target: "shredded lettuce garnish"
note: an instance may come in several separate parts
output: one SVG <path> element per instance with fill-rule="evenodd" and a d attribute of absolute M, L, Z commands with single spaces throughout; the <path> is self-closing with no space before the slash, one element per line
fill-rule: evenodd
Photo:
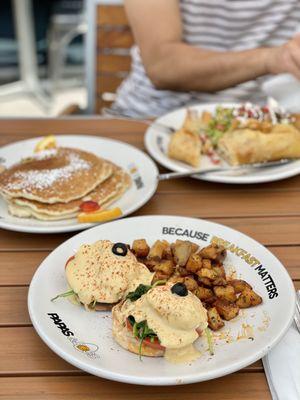
<path fill-rule="evenodd" d="M 72 290 L 65 292 L 61 294 L 59 294 L 50 300 L 53 301 L 57 299 L 57 298 L 61 298 L 70 296 L 75 294 L 76 293 Z"/>
<path fill-rule="evenodd" d="M 213 340 L 211 332 L 209 328 L 206 328 L 205 331 L 208 344 L 208 347 L 210 355 L 214 355 Z"/>
<path fill-rule="evenodd" d="M 219 140 L 226 131 L 229 130 L 231 125 L 234 118 L 233 111 L 235 110 L 232 108 L 224 108 L 220 106 L 216 108 L 216 111 L 214 116 L 209 123 L 208 126 L 205 131 L 207 136 L 210 138 L 213 145 L 216 146 Z"/>

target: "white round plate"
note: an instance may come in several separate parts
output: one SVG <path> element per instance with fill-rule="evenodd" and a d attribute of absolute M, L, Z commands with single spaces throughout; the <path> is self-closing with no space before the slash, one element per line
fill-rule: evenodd
<path fill-rule="evenodd" d="M 184 384 L 212 379 L 237 371 L 263 357 L 282 337 L 289 327 L 293 317 L 295 301 L 295 292 L 291 279 L 280 261 L 263 246 L 245 235 L 228 227 L 204 220 L 172 216 L 148 216 L 123 219 L 98 226 L 78 234 L 61 245 L 46 258 L 35 273 L 29 289 L 28 304 L 31 320 L 37 332 L 43 340 L 54 352 L 73 365 L 92 374 L 109 379 L 128 383 L 150 385 L 169 385 Z M 143 357 L 141 362 L 138 356 L 123 349 L 113 341 L 111 330 L 111 318 L 109 312 L 86 312 L 83 307 L 73 305 L 67 299 L 61 299 L 51 302 L 51 298 L 67 289 L 64 271 L 65 262 L 83 243 L 92 243 L 100 239 L 108 239 L 114 242 L 132 243 L 134 239 L 145 238 L 150 245 L 157 239 L 165 239 L 172 242 L 178 239 L 189 239 L 203 246 L 208 245 L 214 236 L 228 241 L 232 246 L 226 259 L 225 267 L 228 273 L 234 267 L 238 276 L 250 283 L 263 299 L 263 303 L 259 306 L 241 311 L 239 316 L 232 321 L 225 323 L 225 327 L 215 334 L 215 356 L 209 356 L 205 337 L 198 339 L 197 346 L 203 354 L 198 360 L 189 364 L 170 364 L 163 358 L 151 358 Z M 90 348 L 87 352 L 80 351 L 77 344 L 85 344 Z"/>
<path fill-rule="evenodd" d="M 212 173 L 200 176 L 197 179 L 215 182 L 235 184 L 251 184 L 275 181 L 294 176 L 300 173 L 300 160 L 298 160 L 286 165 L 272 167 L 245 174 L 235 172 L 233 173 L 226 172 Z M 167 150 L 171 135 L 163 131 L 153 124 L 147 130 L 145 136 L 145 146 L 150 155 L 159 163 L 172 171 L 179 172 L 192 171 L 194 168 L 182 162 L 171 159 L 167 155 Z M 165 115 L 159 118 L 154 122 L 178 129 L 182 126 L 186 113 L 187 108 L 181 108 Z M 189 107 L 190 109 L 194 109 L 199 112 L 208 111 L 213 112 L 219 104 L 202 104 Z M 202 156 L 200 168 L 196 170 L 217 167 L 206 156 Z M 224 160 L 218 166 L 230 167 Z M 237 104 L 230 103 L 221 105 L 231 107 Z"/>
<path fill-rule="evenodd" d="M 56 135 L 58 146 L 79 148 L 90 152 L 107 159 L 115 163 L 126 170 L 132 176 L 132 184 L 130 189 L 117 201 L 110 206 L 112 207 L 120 207 L 125 217 L 141 207 L 152 197 L 156 190 L 158 170 L 155 164 L 148 155 L 128 144 L 118 141 L 95 136 L 81 135 Z M 90 223 L 78 223 L 76 218 L 57 221 L 41 221 L 31 218 L 19 218 L 12 216 L 8 213 L 6 204 L 0 195 L 0 228 L 16 231 L 32 233 L 55 233 L 77 231 L 85 229 L 95 225 Z M 34 146 L 42 139 L 41 137 L 17 142 L 0 148 L 0 162 L 6 167 L 8 167 L 24 158 L 33 154 Z"/>

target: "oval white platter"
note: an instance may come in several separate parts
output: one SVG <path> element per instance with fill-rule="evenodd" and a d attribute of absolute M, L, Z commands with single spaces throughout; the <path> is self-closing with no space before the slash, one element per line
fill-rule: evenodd
<path fill-rule="evenodd" d="M 150 125 L 145 134 L 145 146 L 150 155 L 160 164 L 172 171 L 177 172 L 188 172 L 196 169 L 182 162 L 169 158 L 167 154 L 168 145 L 170 140 L 171 134 L 159 129 L 155 122 L 170 127 L 178 129 L 182 126 L 186 113 L 187 108 L 180 108 L 161 117 L 155 120 L 153 125 Z M 194 178 L 208 181 L 233 184 L 251 184 L 275 181 L 294 176 L 300 173 L 300 159 L 288 164 L 276 166 L 249 172 L 216 172 L 205 174 Z M 208 111 L 213 112 L 219 104 L 206 104 L 196 105 L 189 107 L 199 112 Z M 202 156 L 200 167 L 196 170 L 207 169 L 216 167 L 207 156 Z M 223 160 L 219 166 L 229 167 L 229 165 Z M 226 103 L 221 106 L 231 107 L 237 104 Z"/>

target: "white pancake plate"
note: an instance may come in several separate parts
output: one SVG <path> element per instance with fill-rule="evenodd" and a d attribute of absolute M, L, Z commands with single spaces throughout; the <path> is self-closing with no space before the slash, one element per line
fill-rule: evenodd
<path fill-rule="evenodd" d="M 158 171 L 156 166 L 149 156 L 132 146 L 122 142 L 94 136 L 82 135 L 56 135 L 58 146 L 77 148 L 88 151 L 113 162 L 126 170 L 132 177 L 132 186 L 121 198 L 109 207 L 120 207 L 125 217 L 141 207 L 152 197 L 156 190 L 157 186 L 157 179 Z M 35 233 L 56 233 L 82 230 L 95 225 L 89 224 L 78 223 L 76 219 L 70 219 L 58 221 L 42 221 L 32 218 L 20 218 L 12 216 L 8 213 L 6 203 L 0 196 L 0 228 L 22 232 Z M 42 138 L 42 137 L 16 142 L 0 148 L 0 156 L 1 164 L 8 167 L 33 154 L 34 147 Z"/>

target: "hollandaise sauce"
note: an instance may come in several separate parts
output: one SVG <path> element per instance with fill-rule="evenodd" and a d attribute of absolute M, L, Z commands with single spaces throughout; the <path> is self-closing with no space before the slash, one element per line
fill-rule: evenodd
<path fill-rule="evenodd" d="M 158 286 L 150 290 L 145 295 L 133 302 L 127 299 L 121 308 L 122 320 L 126 321 L 128 316 L 132 316 L 136 322 L 146 321 L 149 328 L 156 334 L 159 339 L 161 346 L 165 347 L 165 356 L 168 361 L 175 363 L 180 363 L 193 361 L 200 356 L 200 352 L 196 350 L 193 344 L 198 337 L 197 329 L 204 330 L 207 326 L 207 313 L 200 300 L 190 292 L 184 297 L 179 296 L 171 291 L 171 285 L 168 284 L 163 286 Z"/>
<path fill-rule="evenodd" d="M 128 251 L 126 255 L 117 255 L 112 251 L 114 244 L 107 240 L 100 240 L 91 245 L 87 244 L 81 246 L 77 252 L 74 258 L 70 260 L 66 267 L 66 277 L 69 285 L 77 295 L 80 302 L 86 305 L 96 302 L 109 303 L 114 303 L 118 301 L 130 291 L 135 289 L 138 284 L 142 283 L 147 285 L 151 283 L 153 274 L 142 264 L 138 262 L 134 254 Z"/>

